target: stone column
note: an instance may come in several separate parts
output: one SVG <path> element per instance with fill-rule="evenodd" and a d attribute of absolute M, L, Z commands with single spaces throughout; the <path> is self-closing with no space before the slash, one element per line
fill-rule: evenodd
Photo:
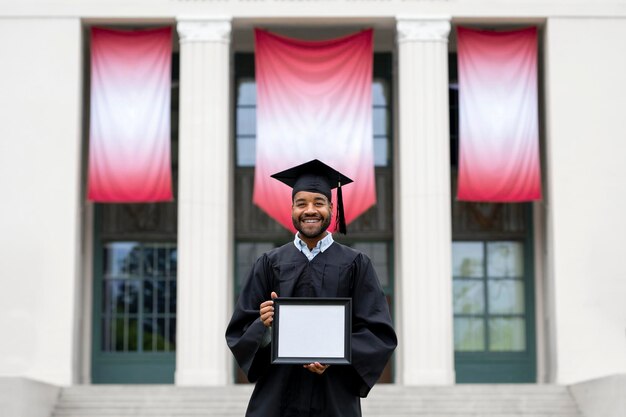
<path fill-rule="evenodd" d="M 452 289 L 451 266 L 451 219 L 448 82 L 448 37 L 450 29 L 450 18 L 398 17 L 397 22 L 397 33 L 399 68 L 399 134 L 397 152 L 398 185 L 396 191 L 396 262 L 398 274 L 398 295 L 401 338 L 399 382 L 406 385 L 454 384 Z"/>
<path fill-rule="evenodd" d="M 224 337 L 224 331 L 228 318 L 229 282 L 231 275 L 232 244 L 230 198 L 231 159 L 229 127 L 230 45 L 231 23 L 229 18 L 179 18 L 177 26 L 180 42 L 179 175 L 178 204 L 178 267 L 176 385 L 224 385 L 230 380 L 231 366 Z"/>

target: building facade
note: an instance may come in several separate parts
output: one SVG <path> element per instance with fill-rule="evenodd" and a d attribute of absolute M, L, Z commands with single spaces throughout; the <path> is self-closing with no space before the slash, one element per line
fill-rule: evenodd
<path fill-rule="evenodd" d="M 389 301 L 399 339 L 399 346 L 383 379 L 399 385 L 444 385 L 466 382 L 525 382 L 570 384 L 626 371 L 626 276 L 621 261 L 626 224 L 621 208 L 626 202 L 626 177 L 620 169 L 626 146 L 626 122 L 619 105 L 626 94 L 626 3 L 611 0 L 565 2 L 561 1 L 347 0 L 293 1 L 270 0 L 86 2 L 31 0 L 0 5 L 0 110 L 0 179 L 5 198 L 1 219 L 0 279 L 4 290 L 0 292 L 0 376 L 21 376 L 58 385 L 119 382 L 162 382 L 183 385 L 229 385 L 240 379 L 224 340 L 224 331 L 248 268 L 257 255 L 293 238 L 251 203 L 255 136 L 254 27 L 262 27 L 280 34 L 305 39 L 326 39 L 374 27 L 373 101 L 377 205 L 354 223 L 348 236 L 337 238 L 371 256 Z M 172 138 L 175 202 L 159 204 L 94 204 L 85 199 L 89 120 L 89 30 L 93 26 L 126 29 L 172 26 L 175 30 L 172 82 Z M 458 95 L 455 28 L 459 26 L 503 30 L 534 26 L 539 30 L 539 107 L 543 200 L 524 204 L 459 203 L 455 199 L 458 135 Z"/>

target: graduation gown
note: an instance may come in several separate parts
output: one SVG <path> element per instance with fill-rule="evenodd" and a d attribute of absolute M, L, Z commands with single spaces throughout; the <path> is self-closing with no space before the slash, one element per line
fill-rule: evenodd
<path fill-rule="evenodd" d="M 387 302 L 369 258 L 360 252 L 335 242 L 323 252 L 318 254 L 310 261 L 290 242 L 263 255 L 255 262 L 240 296 L 226 332 L 226 340 L 239 365 L 251 382 L 256 382 L 246 413 L 246 417 L 351 417 L 361 416 L 360 397 L 365 397 L 376 382 L 397 344 L 396 336 L 392 326 Z M 352 297 L 352 365 L 330 365 L 322 375 L 313 373 L 299 365 L 270 365 L 271 345 L 261 347 L 266 328 L 260 319 L 259 306 L 264 301 L 269 300 L 273 290 L 281 297 L 307 296 L 312 297 Z"/>

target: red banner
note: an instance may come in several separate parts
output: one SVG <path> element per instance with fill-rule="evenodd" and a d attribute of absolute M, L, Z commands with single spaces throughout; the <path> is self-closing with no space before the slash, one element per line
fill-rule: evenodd
<path fill-rule="evenodd" d="M 88 198 L 93 201 L 104 202 L 150 202 L 171 200 L 170 121 L 171 57 L 172 53 L 171 28 L 137 31 L 121 31 L 93 28 L 91 34 L 91 99 Z"/>
<path fill-rule="evenodd" d="M 541 188 L 538 125 L 537 48 L 537 28 L 506 32 L 484 31 L 458 28 L 459 112 L 459 160 L 458 199 L 470 201 L 513 202 L 529 201 L 541 199 Z"/>
<path fill-rule="evenodd" d="M 374 174 L 372 120 L 372 73 L 373 57 L 372 30 L 366 30 L 350 36 L 326 41 L 304 41 L 282 37 L 262 30 L 255 30 L 257 101 L 257 134 L 255 180 L 253 201 L 269 215 L 285 227 L 295 232 L 291 219 L 291 188 L 271 178 L 272 174 L 316 158 L 353 179 L 354 183 L 342 188 L 347 223 L 351 222 L 376 202 Z M 337 198 L 333 190 L 333 202 Z"/>

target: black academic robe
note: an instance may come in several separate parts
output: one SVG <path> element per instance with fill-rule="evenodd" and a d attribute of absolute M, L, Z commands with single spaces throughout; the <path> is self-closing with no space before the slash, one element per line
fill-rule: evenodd
<path fill-rule="evenodd" d="M 226 332 L 226 340 L 239 365 L 251 382 L 256 382 L 246 413 L 247 417 L 361 417 L 360 397 L 365 397 L 376 382 L 397 344 L 386 300 L 370 260 L 364 254 L 336 242 L 310 261 L 290 242 L 263 255 L 255 262 L 240 296 Z M 352 297 L 352 365 L 332 365 L 321 375 L 315 374 L 298 365 L 270 365 L 271 345 L 260 347 L 266 329 L 259 317 L 259 307 L 262 302 L 268 300 L 273 290 L 281 297 L 306 296 L 331 297 Z"/>

